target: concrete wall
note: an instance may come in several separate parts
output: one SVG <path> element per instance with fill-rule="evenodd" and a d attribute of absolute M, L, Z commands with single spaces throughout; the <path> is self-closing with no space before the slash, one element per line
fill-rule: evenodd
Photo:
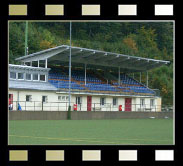
<path fill-rule="evenodd" d="M 173 118 L 173 113 L 171 112 L 117 112 L 113 111 L 109 112 L 105 111 L 91 112 L 85 111 L 77 112 L 73 112 L 72 110 L 71 115 L 71 119 L 76 120 L 104 119 L 127 119 L 148 118 L 152 117 L 159 118 L 165 118 L 166 116 L 170 118 Z M 66 120 L 67 118 L 67 111 L 53 111 L 55 112 L 49 111 L 10 111 L 9 114 L 9 120 Z"/>
<path fill-rule="evenodd" d="M 160 97 L 158 97 L 156 101 L 157 102 L 157 106 L 158 104 L 159 106 L 157 110 L 159 113 L 161 111 L 161 107 L 160 107 L 162 104 L 162 98 Z"/>

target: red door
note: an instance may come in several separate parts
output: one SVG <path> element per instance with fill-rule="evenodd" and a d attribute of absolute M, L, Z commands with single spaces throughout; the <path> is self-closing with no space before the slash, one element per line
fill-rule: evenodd
<path fill-rule="evenodd" d="M 9 104 L 13 104 L 13 94 L 9 94 Z"/>
<path fill-rule="evenodd" d="M 91 111 L 92 103 L 92 96 L 87 96 L 87 111 Z"/>
<path fill-rule="evenodd" d="M 13 94 L 9 94 L 9 110 L 12 110 L 13 108 Z"/>
<path fill-rule="evenodd" d="M 132 99 L 130 98 L 125 98 L 125 111 L 131 111 L 131 103 Z"/>

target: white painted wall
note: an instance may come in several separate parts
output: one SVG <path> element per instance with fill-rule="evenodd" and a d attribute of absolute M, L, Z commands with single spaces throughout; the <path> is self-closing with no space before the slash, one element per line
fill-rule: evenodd
<path fill-rule="evenodd" d="M 13 94 L 13 99 L 14 101 L 13 106 L 13 110 L 16 110 L 17 107 L 18 95 L 19 92 L 19 102 L 22 108 L 22 110 L 36 110 L 34 111 L 42 110 L 42 96 L 47 96 L 47 103 L 43 103 L 43 107 L 44 111 L 64 111 L 68 110 L 68 100 L 64 100 L 58 101 L 58 96 L 64 97 L 62 96 L 68 97 L 68 93 L 58 93 L 51 91 L 33 91 L 23 90 L 19 91 L 15 90 L 9 90 L 9 94 Z M 125 110 L 125 96 L 108 96 L 96 95 L 92 95 L 92 111 L 119 111 L 119 105 L 122 105 L 122 111 L 124 111 Z M 145 111 L 145 108 L 150 108 L 150 97 L 132 97 L 132 111 Z M 77 106 L 77 111 L 87 111 L 87 94 L 83 95 L 85 94 L 80 95 L 72 94 L 71 97 L 71 110 L 73 110 L 74 103 L 75 105 L 76 103 L 76 97 L 78 96 L 82 97 L 82 104 Z M 161 111 L 161 98 L 156 96 L 155 101 L 155 107 L 151 107 L 151 111 Z M 100 106 L 100 98 L 103 97 L 106 99 L 106 104 L 102 106 L 101 104 Z M 32 95 L 32 102 L 25 102 L 26 100 L 26 95 Z M 144 107 L 140 106 L 140 98 L 144 98 L 146 106 Z M 113 97 L 117 98 L 117 105 L 113 106 Z"/>
<path fill-rule="evenodd" d="M 43 109 L 46 111 L 56 111 L 60 110 L 65 111 L 66 108 L 68 108 L 68 101 L 60 101 L 58 100 L 58 96 L 68 96 L 67 94 L 63 94 L 61 95 L 54 92 L 50 92 L 36 91 L 25 91 L 27 90 L 21 91 L 23 90 L 19 91 L 11 90 L 10 89 L 9 94 L 13 94 L 13 110 L 16 110 L 18 102 L 17 102 L 18 100 L 20 105 L 22 108 L 22 110 L 36 110 L 34 111 L 42 110 L 42 96 L 47 96 L 47 103 L 43 103 Z M 26 95 L 32 95 L 32 102 L 26 102 Z M 18 93 L 19 95 L 19 101 L 18 99 Z"/>

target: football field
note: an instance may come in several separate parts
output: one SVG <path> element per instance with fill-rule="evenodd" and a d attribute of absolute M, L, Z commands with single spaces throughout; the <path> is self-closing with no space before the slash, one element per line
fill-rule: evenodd
<path fill-rule="evenodd" d="M 9 121 L 9 145 L 150 145 L 166 145 L 173 144 L 173 119 L 117 119 L 115 120 L 23 120 Z"/>

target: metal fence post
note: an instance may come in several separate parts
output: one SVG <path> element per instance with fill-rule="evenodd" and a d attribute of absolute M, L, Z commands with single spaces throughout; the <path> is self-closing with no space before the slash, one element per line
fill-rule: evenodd
<path fill-rule="evenodd" d="M 42 102 L 42 112 L 43 110 L 43 100 Z"/>
<path fill-rule="evenodd" d="M 18 101 L 16 101 L 16 111 L 18 111 Z"/>
<path fill-rule="evenodd" d="M 34 102 L 34 112 L 35 110 L 35 100 Z"/>

